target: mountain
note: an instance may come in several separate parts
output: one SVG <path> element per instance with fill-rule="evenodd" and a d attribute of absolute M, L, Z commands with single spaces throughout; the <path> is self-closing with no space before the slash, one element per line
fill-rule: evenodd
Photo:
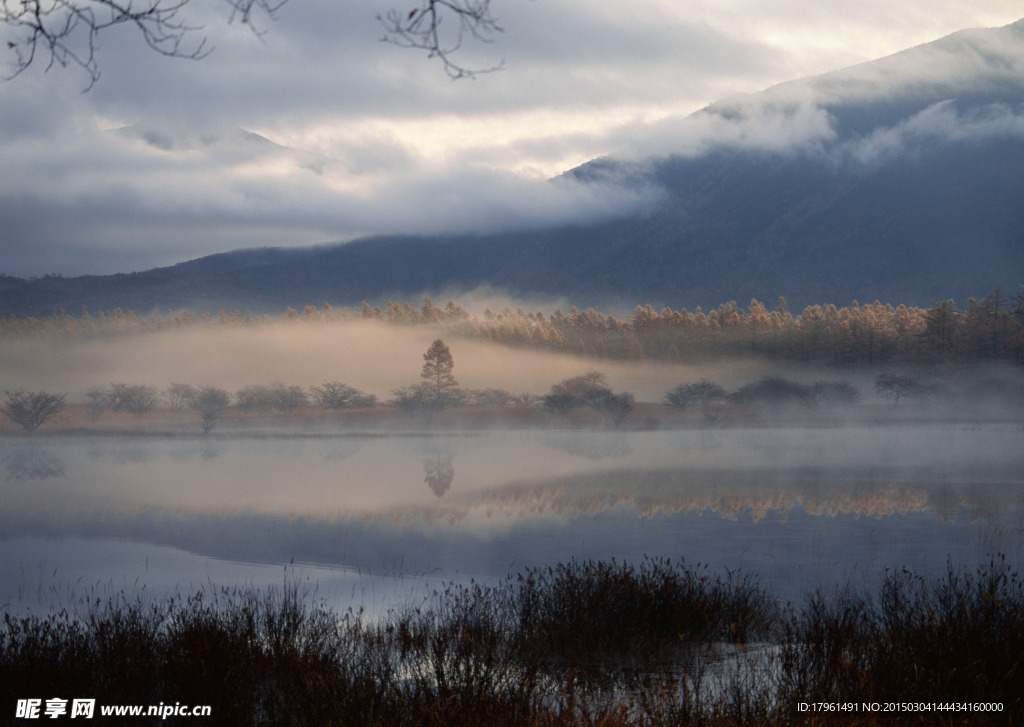
<path fill-rule="evenodd" d="M 603 223 L 482 236 L 384 237 L 303 249 L 265 248 L 220 254 L 141 273 L 32 280 L 0 279 L 0 314 L 45 315 L 53 311 L 132 309 L 140 313 L 171 308 L 280 310 L 309 304 L 356 305 L 362 302 L 457 294 L 484 286 L 520 296 L 565 298 L 578 305 L 612 306 L 642 303 L 680 307 L 712 306 L 733 299 L 743 305 L 753 297 L 772 303 L 782 294 L 794 309 L 816 302 L 880 301 L 921 305 L 985 294 L 998 285 L 1013 291 L 1024 281 L 1024 20 L 1002 28 L 969 30 L 875 61 L 720 101 L 684 119 L 649 128 L 653 146 L 673 148 L 671 155 L 645 153 L 641 139 L 634 154 L 590 161 L 551 183 L 614 183 L 626 188 L 652 187 L 660 191 L 644 213 Z M 150 131 L 148 143 L 162 143 Z"/>
<path fill-rule="evenodd" d="M 210 152 L 223 162 L 234 163 L 250 163 L 255 160 L 268 161 L 297 166 L 319 174 L 337 161 L 318 154 L 280 145 L 258 134 L 236 127 L 220 129 L 175 128 L 163 123 L 148 122 L 113 129 L 113 133 L 126 139 L 139 141 L 152 148 L 167 152 Z"/>

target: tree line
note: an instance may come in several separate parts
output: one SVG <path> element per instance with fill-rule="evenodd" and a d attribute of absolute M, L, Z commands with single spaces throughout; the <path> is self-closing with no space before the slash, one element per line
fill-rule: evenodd
<path fill-rule="evenodd" d="M 498 388 L 468 390 L 460 387 L 454 373 L 454 358 L 448 344 L 437 338 L 424 354 L 419 382 L 392 389 L 392 397 L 386 404 L 430 423 L 435 415 L 447 408 L 466 406 L 497 408 L 541 408 L 560 418 L 578 410 L 588 410 L 599 416 L 607 427 L 616 428 L 634 411 L 634 393 L 613 391 L 603 372 L 589 371 L 554 384 L 547 394 L 514 393 Z M 374 408 L 378 398 L 341 381 L 329 380 L 308 389 L 283 383 L 246 385 L 232 395 L 220 387 L 173 383 L 163 391 L 152 385 L 117 383 L 104 387 L 92 387 L 86 392 L 87 410 L 94 423 L 107 411 L 146 414 L 163 401 L 173 412 L 187 408 L 198 412 L 203 432 L 208 433 L 233 403 L 241 413 L 251 415 L 290 414 L 314 402 L 324 409 Z M 731 392 L 709 379 L 679 384 L 665 393 L 663 403 L 679 411 L 697 409 L 707 422 L 716 422 L 726 405 L 776 413 L 798 405 L 808 409 L 828 409 L 853 405 L 861 399 L 861 393 L 851 382 L 843 380 L 820 380 L 806 384 L 771 374 Z M 67 395 L 8 389 L 1 413 L 30 433 L 65 410 Z M 942 387 L 896 371 L 883 371 L 875 380 L 875 391 L 898 407 L 901 400 L 938 395 Z M 1024 392 L 1004 388 L 999 392 L 1007 404 L 1014 397 L 1024 401 Z"/>
<path fill-rule="evenodd" d="M 430 325 L 449 336 L 619 360 L 691 361 L 742 358 L 848 365 L 863 364 L 885 366 L 929 363 L 1003 361 L 1024 364 L 1024 285 L 1015 297 L 998 288 L 980 299 L 970 298 L 962 310 L 950 299 L 925 308 L 886 304 L 811 305 L 795 316 L 781 297 L 773 310 L 754 298 L 744 310 L 734 300 L 708 311 L 637 306 L 627 319 L 593 309 L 546 312 L 507 307 L 500 311 L 485 310 L 482 315 L 472 315 L 454 301 L 438 307 L 428 296 L 419 304 L 391 302 L 382 307 L 364 302 L 359 308 L 308 305 L 301 311 L 289 307 L 281 317 L 222 311 L 214 314 L 181 311 L 144 317 L 118 309 L 93 316 L 84 310 L 79 317 L 58 311 L 48 318 L 8 318 L 0 320 L 0 341 L 14 337 L 59 335 L 68 337 L 170 330 L 200 326 L 229 328 L 336 323 L 369 320 L 404 326 Z"/>

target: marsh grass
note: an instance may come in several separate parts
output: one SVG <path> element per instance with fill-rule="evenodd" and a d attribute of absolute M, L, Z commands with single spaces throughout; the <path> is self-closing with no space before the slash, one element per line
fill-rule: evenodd
<path fill-rule="evenodd" d="M 13 723 L 16 699 L 94 696 L 99 704 L 211 704 L 212 718 L 152 719 L 149 724 L 412 726 L 450 725 L 541 726 L 740 725 L 1019 724 L 1024 716 L 1024 584 L 1000 558 L 972 572 L 951 567 L 943 578 L 931 579 L 906 571 L 887 572 L 873 595 L 846 590 L 811 593 L 801 606 L 779 607 L 752 577 L 727 571 L 722 576 L 683 563 L 650 559 L 634 565 L 616 562 L 573 562 L 524 571 L 494 586 L 453 584 L 372 621 L 356 610 L 339 614 L 317 599 L 315 591 L 289 580 L 277 590 L 209 589 L 156 602 L 122 595 L 85 599 L 73 608 L 43 616 L 5 617 L 0 636 L 1 723 Z M 891 723 L 878 714 L 826 715 L 797 711 L 798 702 L 955 701 L 1003 702 L 1002 713 L 904 715 Z"/>
<path fill-rule="evenodd" d="M 660 665 L 674 665 L 695 651 L 703 653 L 710 644 L 743 643 L 766 632 L 776 624 L 776 608 L 754 579 L 732 571 L 713 578 L 705 569 L 663 559 L 647 559 L 636 565 L 614 562 L 571 562 L 528 571 L 518 576 L 507 596 L 516 605 L 518 651 L 550 664 L 591 666 L 598 669 L 634 667 L 646 671 Z"/>
<path fill-rule="evenodd" d="M 871 702 L 902 701 L 945 702 L 1003 702 L 1005 724 L 1019 724 L 1024 714 L 1024 585 L 1019 574 L 1008 567 L 1003 557 L 995 557 L 972 572 L 949 564 L 945 578 L 930 579 L 905 570 L 888 572 L 876 597 L 846 589 L 828 597 L 820 591 L 809 597 L 801 613 L 787 622 L 784 674 L 790 699 Z"/>

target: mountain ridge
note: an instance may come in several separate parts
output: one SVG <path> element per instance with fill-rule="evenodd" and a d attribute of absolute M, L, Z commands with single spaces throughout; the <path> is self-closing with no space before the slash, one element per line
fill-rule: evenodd
<path fill-rule="evenodd" d="M 170 309 L 279 311 L 308 304 L 353 305 L 445 295 L 485 288 L 521 297 L 565 298 L 581 306 L 649 303 L 680 308 L 785 296 L 793 306 L 858 300 L 925 305 L 950 298 L 961 302 L 1000 286 L 1013 291 L 1024 279 L 1024 19 L 1001 28 L 965 30 L 881 59 L 716 102 L 671 127 L 657 128 L 679 141 L 672 154 L 597 158 L 561 176 L 581 183 L 612 179 L 624 185 L 651 184 L 663 192 L 647 212 L 605 222 L 485 235 L 382 236 L 305 248 L 259 248 L 221 253 L 139 273 L 34 280 L 0 279 L 0 315 L 46 315 L 55 310 Z"/>

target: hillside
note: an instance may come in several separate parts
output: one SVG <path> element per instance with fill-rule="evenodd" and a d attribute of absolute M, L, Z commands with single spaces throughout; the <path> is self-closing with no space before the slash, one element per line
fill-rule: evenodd
<path fill-rule="evenodd" d="M 0 315 L 45 315 L 56 309 L 81 310 L 248 309 L 268 313 L 308 303 L 342 305 L 454 295 L 483 286 L 517 296 L 566 298 L 577 305 L 610 308 L 641 303 L 678 308 L 785 296 L 793 308 L 821 302 L 875 301 L 926 305 L 952 297 L 960 304 L 999 285 L 1013 292 L 1024 277 L 1024 20 L 1003 28 L 967 31 L 866 64 L 724 100 L 657 132 L 673 140 L 674 155 L 651 156 L 642 152 L 590 162 L 563 176 L 580 181 L 601 180 L 662 190 L 645 215 L 597 224 L 485 236 L 373 238 L 315 248 L 242 250 L 139 273 L 26 281 L 0 278 Z"/>

